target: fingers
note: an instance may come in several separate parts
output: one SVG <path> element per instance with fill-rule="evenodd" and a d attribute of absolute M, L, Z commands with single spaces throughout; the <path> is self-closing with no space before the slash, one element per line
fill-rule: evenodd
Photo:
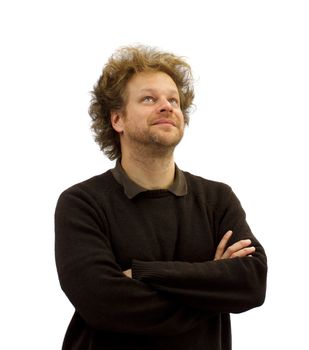
<path fill-rule="evenodd" d="M 227 244 L 233 232 L 230 230 L 228 231 L 227 231 L 221 240 L 218 246 L 216 251 L 214 260 L 216 260 L 221 259 L 225 251 L 226 247 Z"/>
<path fill-rule="evenodd" d="M 123 271 L 123 273 L 126 277 L 131 278 L 132 278 L 132 270 L 130 269 Z"/>
<path fill-rule="evenodd" d="M 251 243 L 251 239 L 244 239 L 246 240 L 241 240 L 235 243 L 226 249 L 224 253 L 221 258 L 222 259 L 226 259 L 240 257 L 244 257 L 251 254 L 255 252 L 255 247 L 250 247 Z"/>
<path fill-rule="evenodd" d="M 251 256 L 255 251 L 255 247 L 250 247 L 251 243 L 252 243 L 250 239 L 241 240 L 226 248 L 228 242 L 233 232 L 230 230 L 225 233 L 218 246 L 216 251 L 214 260 L 223 259 L 227 259 L 239 257 Z"/>

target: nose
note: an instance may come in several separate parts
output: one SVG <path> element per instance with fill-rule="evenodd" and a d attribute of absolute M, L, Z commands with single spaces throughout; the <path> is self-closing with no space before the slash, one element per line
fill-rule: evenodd
<path fill-rule="evenodd" d="M 164 98 L 161 102 L 159 106 L 159 111 L 160 113 L 167 112 L 172 112 L 173 108 L 173 107 L 169 100 L 168 100 Z"/>

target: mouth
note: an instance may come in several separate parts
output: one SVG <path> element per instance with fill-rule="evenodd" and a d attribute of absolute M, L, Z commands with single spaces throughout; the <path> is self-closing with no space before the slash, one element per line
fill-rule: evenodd
<path fill-rule="evenodd" d="M 153 124 L 154 125 L 170 125 L 175 127 L 176 126 L 175 122 L 169 119 L 158 119 L 160 120 L 156 120 Z"/>

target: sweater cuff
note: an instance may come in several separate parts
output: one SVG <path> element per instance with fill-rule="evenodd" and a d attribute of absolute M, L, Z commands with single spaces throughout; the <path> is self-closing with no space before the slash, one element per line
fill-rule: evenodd
<path fill-rule="evenodd" d="M 136 260 L 132 260 L 132 278 L 141 281 L 148 281 L 150 280 L 154 282 L 160 280 L 164 275 L 164 270 L 163 272 L 158 265 L 158 268 L 156 262 L 148 262 Z"/>

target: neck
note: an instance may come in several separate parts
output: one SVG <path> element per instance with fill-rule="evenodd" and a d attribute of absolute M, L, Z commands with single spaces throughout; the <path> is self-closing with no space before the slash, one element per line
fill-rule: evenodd
<path fill-rule="evenodd" d="M 147 155 L 139 156 L 138 154 L 134 154 L 123 152 L 122 155 L 121 164 L 126 173 L 132 181 L 145 188 L 150 190 L 159 189 L 165 189 L 169 188 L 172 184 L 174 180 L 175 169 L 175 165 L 173 157 L 173 152 L 163 155 Z"/>

